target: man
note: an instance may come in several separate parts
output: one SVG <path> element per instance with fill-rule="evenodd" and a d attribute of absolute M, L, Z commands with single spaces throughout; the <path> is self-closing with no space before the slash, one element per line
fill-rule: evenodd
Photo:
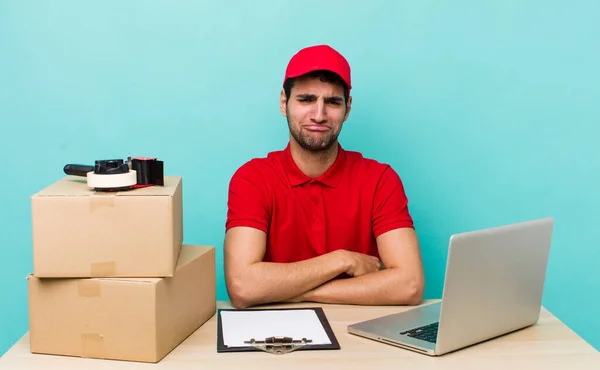
<path fill-rule="evenodd" d="M 284 150 L 269 153 L 266 158 L 255 158 L 246 163 L 235 172 L 230 182 L 224 251 L 226 284 L 232 304 L 238 308 L 275 302 L 295 302 L 306 301 L 360 305 L 419 304 L 422 300 L 424 277 L 418 241 L 407 206 L 408 202 L 400 178 L 390 166 L 365 158 L 359 153 L 344 150 L 336 139 L 352 108 L 350 66 L 343 56 L 327 45 L 317 45 L 300 50 L 288 63 L 280 98 L 280 108 L 288 123 L 290 134 L 289 143 Z"/>

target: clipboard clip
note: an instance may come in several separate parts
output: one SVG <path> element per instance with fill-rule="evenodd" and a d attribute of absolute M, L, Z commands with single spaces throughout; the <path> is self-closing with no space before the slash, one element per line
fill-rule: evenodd
<path fill-rule="evenodd" d="M 252 347 L 269 353 L 276 354 L 284 354 L 289 353 L 308 344 L 312 342 L 312 340 L 305 338 L 299 340 L 295 340 L 291 337 L 274 337 L 268 337 L 263 341 L 257 340 L 254 338 L 252 338 L 248 341 L 244 341 L 244 343 L 248 344 Z"/>

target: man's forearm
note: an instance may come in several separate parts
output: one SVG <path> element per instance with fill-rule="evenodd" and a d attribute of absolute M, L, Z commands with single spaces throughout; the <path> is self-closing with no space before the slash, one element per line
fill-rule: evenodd
<path fill-rule="evenodd" d="M 369 274 L 347 279 L 342 279 L 334 280 L 329 282 L 290 300 L 291 301 L 311 301 L 325 303 L 367 305 L 415 305 L 420 303 L 422 299 L 423 289 L 423 283 L 414 278 L 405 275 L 398 269 L 388 269 Z"/>
<path fill-rule="evenodd" d="M 236 276 L 232 281 L 233 287 L 229 290 L 236 293 L 231 297 L 234 305 L 240 308 L 260 304 L 284 301 L 290 298 L 298 296 L 327 282 L 345 271 L 347 267 L 336 251 L 310 259 L 293 263 L 283 263 L 257 262 L 245 269 L 244 273 Z"/>

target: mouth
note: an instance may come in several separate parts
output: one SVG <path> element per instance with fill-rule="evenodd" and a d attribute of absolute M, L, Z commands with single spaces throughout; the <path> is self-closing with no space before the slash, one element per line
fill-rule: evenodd
<path fill-rule="evenodd" d="M 308 131 L 319 132 L 329 131 L 330 129 L 329 127 L 321 125 L 307 125 L 303 127 Z"/>

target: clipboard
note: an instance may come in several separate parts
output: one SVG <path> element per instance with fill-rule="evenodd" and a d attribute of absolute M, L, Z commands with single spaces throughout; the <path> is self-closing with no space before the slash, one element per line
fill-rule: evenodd
<path fill-rule="evenodd" d="M 217 353 L 238 352 L 265 351 L 270 353 L 279 354 L 287 353 L 297 350 L 337 350 L 341 348 L 325 314 L 321 307 L 305 307 L 301 308 L 246 309 L 217 309 Z M 305 329 L 293 328 L 281 328 L 269 334 L 259 335 L 254 339 L 252 334 L 245 335 L 244 329 L 236 330 L 236 335 L 244 335 L 244 344 L 237 342 L 233 345 L 227 345 L 224 330 L 225 326 L 234 324 L 236 321 L 243 320 L 247 323 L 251 322 L 254 326 L 259 325 L 261 320 L 269 325 L 277 325 L 277 320 L 271 321 L 266 317 L 282 320 L 293 317 L 306 319 L 309 325 L 305 326 L 314 328 L 315 337 L 311 339 L 309 334 L 301 335 L 285 334 L 285 329 L 295 333 L 301 333 Z M 299 324 L 288 321 L 284 325 L 292 327 Z M 242 324 L 238 327 L 246 327 L 246 333 L 248 325 Z M 233 320 L 229 321 L 233 316 L 238 316 Z M 227 317 L 223 318 L 223 312 Z"/>

